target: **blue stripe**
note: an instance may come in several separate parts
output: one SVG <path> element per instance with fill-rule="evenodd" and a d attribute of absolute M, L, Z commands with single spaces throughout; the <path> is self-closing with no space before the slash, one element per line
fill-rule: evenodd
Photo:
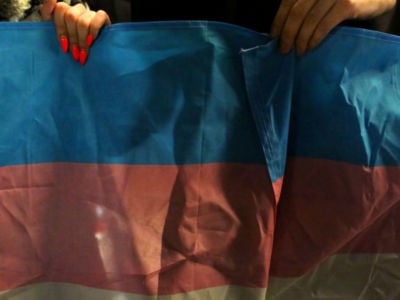
<path fill-rule="evenodd" d="M 400 96 L 399 92 L 400 42 L 398 37 L 360 30 L 359 35 L 346 31 L 339 31 L 334 35 L 316 51 L 298 61 L 295 81 L 291 127 L 289 154 L 298 156 L 338 160 L 366 166 L 400 166 Z"/>
<path fill-rule="evenodd" d="M 339 28 L 333 33 L 316 50 L 298 58 L 293 51 L 287 55 L 279 54 L 275 40 L 264 46 L 252 49 L 243 53 L 243 58 L 250 99 L 253 108 L 259 110 L 256 119 L 268 163 L 279 160 L 269 167 L 272 179 L 283 177 L 287 156 L 335 160 L 366 166 L 400 166 L 400 160 L 400 37 L 361 29 Z M 271 147 L 275 152 L 269 151 Z"/>
<path fill-rule="evenodd" d="M 0 23 L 0 40 L 5 41 L 0 49 L 0 108 L 0 165 L 9 165 L 48 162 L 71 162 L 145 164 L 182 164 L 216 162 L 233 162 L 264 163 L 264 158 L 247 101 L 239 48 L 254 46 L 269 39 L 264 35 L 230 25 L 210 22 L 165 22 L 117 25 L 105 28 L 91 50 L 87 65 L 82 67 L 60 51 L 52 23 Z"/>

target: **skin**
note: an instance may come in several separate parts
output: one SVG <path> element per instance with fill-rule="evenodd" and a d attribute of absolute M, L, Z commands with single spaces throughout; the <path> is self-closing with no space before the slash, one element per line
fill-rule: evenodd
<path fill-rule="evenodd" d="M 396 4 L 396 0 L 283 0 L 272 25 L 271 35 L 280 40 L 280 51 L 283 53 L 288 53 L 295 47 L 297 54 L 301 55 L 317 47 L 328 34 L 335 27 L 345 20 L 354 19 L 366 19 L 376 17 L 393 8 Z"/>
<path fill-rule="evenodd" d="M 106 12 L 102 10 L 97 11 L 93 11 L 81 4 L 70 6 L 68 4 L 54 0 L 45 0 L 41 8 L 41 15 L 44 21 L 54 20 L 56 31 L 60 41 L 63 39 L 68 41 L 69 50 L 73 53 L 73 48 L 78 47 L 78 52 L 81 56 L 80 63 L 85 64 L 91 43 L 88 43 L 88 38 L 90 34 L 94 41 L 99 34 L 101 29 L 104 25 L 110 25 L 111 23 L 110 19 Z M 86 55 L 85 59 L 82 59 L 82 51 Z M 75 60 L 79 61 L 79 57 Z"/>

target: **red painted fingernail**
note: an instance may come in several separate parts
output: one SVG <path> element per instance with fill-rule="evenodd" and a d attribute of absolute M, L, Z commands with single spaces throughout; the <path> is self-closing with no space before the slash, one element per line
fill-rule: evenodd
<path fill-rule="evenodd" d="M 87 61 L 88 53 L 86 50 L 81 50 L 80 53 L 80 63 L 82 66 L 85 65 L 86 61 Z"/>
<path fill-rule="evenodd" d="M 75 61 L 79 61 L 80 59 L 80 51 L 78 46 L 74 45 L 73 47 L 72 45 L 71 53 L 72 51 L 72 56 Z"/>
<path fill-rule="evenodd" d="M 91 47 L 91 44 L 92 46 L 94 40 L 94 36 L 91 34 L 90 33 L 87 37 L 86 43 L 87 47 Z"/>
<path fill-rule="evenodd" d="M 60 41 L 61 48 L 64 53 L 67 53 L 68 51 L 68 45 L 69 47 L 68 38 L 65 36 L 61 36 Z"/>

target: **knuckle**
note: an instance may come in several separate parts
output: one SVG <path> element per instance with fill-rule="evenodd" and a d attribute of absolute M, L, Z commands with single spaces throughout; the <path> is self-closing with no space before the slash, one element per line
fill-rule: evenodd
<path fill-rule="evenodd" d="M 341 10 L 341 11 L 346 19 L 351 18 L 357 18 L 357 14 L 356 5 L 354 1 L 352 0 L 340 0 L 338 4 Z"/>
<path fill-rule="evenodd" d="M 110 22 L 109 16 L 108 15 L 104 10 L 100 10 L 96 12 L 96 17 L 100 19 L 102 21 L 100 22 L 106 23 Z"/>
<path fill-rule="evenodd" d="M 103 10 L 99 10 L 95 13 L 98 15 L 102 17 L 108 16 L 107 15 L 107 13 Z"/>
<path fill-rule="evenodd" d="M 70 11 L 66 11 L 64 16 L 64 20 L 65 18 L 66 22 L 71 23 L 76 23 L 77 21 L 77 17 L 74 13 Z"/>
<path fill-rule="evenodd" d="M 90 18 L 84 17 L 86 16 L 82 16 L 77 19 L 78 26 L 81 28 L 84 28 L 85 29 L 90 27 Z"/>
<path fill-rule="evenodd" d="M 74 9 L 82 11 L 82 10 L 86 10 L 86 6 L 84 4 L 80 3 L 76 4 L 73 6 Z"/>
<path fill-rule="evenodd" d="M 304 9 L 303 11 L 302 7 L 298 6 L 294 6 L 291 10 L 290 13 L 290 17 L 295 20 L 299 20 L 303 18 L 304 16 Z"/>

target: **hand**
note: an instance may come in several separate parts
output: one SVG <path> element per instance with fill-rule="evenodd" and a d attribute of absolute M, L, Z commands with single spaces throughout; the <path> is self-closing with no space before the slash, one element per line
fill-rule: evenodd
<path fill-rule="evenodd" d="M 353 19 L 366 19 L 375 17 L 389 10 L 395 6 L 397 0 L 282 0 L 281 4 L 273 23 L 271 33 L 272 36 L 280 39 L 280 51 L 287 54 L 294 46 L 299 56 L 305 52 L 313 49 L 327 36 L 330 31 L 344 20 Z"/>
<path fill-rule="evenodd" d="M 69 49 L 74 60 L 80 62 L 82 66 L 86 63 L 88 56 L 90 47 L 94 42 L 103 26 L 111 24 L 110 19 L 106 12 L 100 10 L 96 12 L 91 10 L 83 4 L 79 4 L 71 6 L 63 2 L 56 2 L 56 0 L 45 0 L 41 9 L 41 15 L 44 20 L 54 20 L 56 30 L 63 52 L 67 53 Z"/>

